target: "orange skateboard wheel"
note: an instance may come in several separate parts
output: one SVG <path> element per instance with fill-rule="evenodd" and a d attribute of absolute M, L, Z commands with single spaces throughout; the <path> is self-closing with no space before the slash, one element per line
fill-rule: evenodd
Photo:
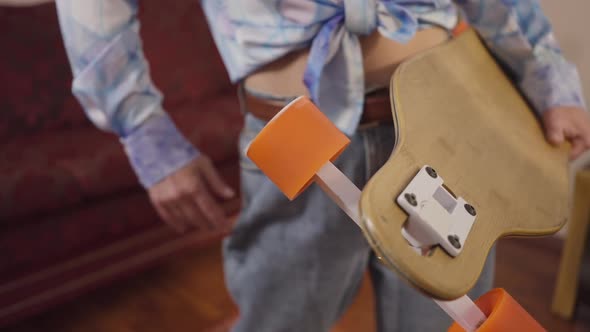
<path fill-rule="evenodd" d="M 546 330 L 503 289 L 498 288 L 492 290 L 485 294 L 475 301 L 476 304 L 488 318 L 476 331 L 479 332 L 538 332 Z M 447 330 L 450 332 L 464 332 L 465 330 L 455 323 Z"/>
<path fill-rule="evenodd" d="M 351 141 L 306 97 L 302 96 L 294 100 L 275 115 L 252 141 L 247 149 L 246 154 L 278 187 L 291 200 L 297 197 L 306 187 L 312 183 L 314 176 L 326 162 L 335 160 Z"/>
<path fill-rule="evenodd" d="M 452 36 L 455 37 L 457 37 L 469 29 L 469 25 L 466 21 L 462 20 L 460 20 L 457 25 L 453 28 L 452 32 Z"/>

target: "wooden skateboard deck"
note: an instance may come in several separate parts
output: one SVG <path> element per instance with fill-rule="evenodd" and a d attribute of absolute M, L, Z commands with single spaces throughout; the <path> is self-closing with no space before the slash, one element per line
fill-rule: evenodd
<path fill-rule="evenodd" d="M 553 148 L 546 142 L 540 123 L 524 100 L 485 48 L 474 31 L 468 30 L 456 39 L 417 56 L 401 64 L 392 78 L 390 92 L 396 139 L 392 154 L 388 161 L 370 180 L 363 190 L 359 207 L 363 231 L 383 262 L 416 287 L 431 297 L 448 300 L 460 297 L 473 287 L 481 272 L 488 254 L 497 239 L 506 235 L 536 236 L 554 233 L 564 225 L 568 211 L 568 148 Z M 434 248 L 430 255 L 422 256 L 409 246 L 401 230 L 409 215 L 396 203 L 397 197 L 424 165 L 431 165 L 444 180 L 447 190 L 469 202 L 476 210 L 476 219 L 457 257 L 452 257 L 439 247 Z"/>

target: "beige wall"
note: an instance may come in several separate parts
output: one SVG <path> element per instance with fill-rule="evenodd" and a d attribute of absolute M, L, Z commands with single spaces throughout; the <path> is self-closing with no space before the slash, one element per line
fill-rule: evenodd
<path fill-rule="evenodd" d="M 590 11 L 590 0 L 565 0 L 561 1 L 553 0 L 540 0 L 542 6 L 552 22 L 556 35 L 567 58 L 576 64 L 580 73 L 587 104 L 590 108 L 590 24 L 588 18 Z M 572 164 L 572 175 L 571 179 L 573 184 L 573 175 L 576 170 L 590 164 L 590 153 L 586 153 Z M 567 226 L 558 233 L 558 237 L 564 237 L 567 233 Z"/>
<path fill-rule="evenodd" d="M 576 64 L 580 73 L 587 103 L 590 108 L 590 21 L 587 16 L 590 14 L 590 0 L 540 0 L 543 8 L 553 24 L 556 35 L 567 58 Z"/>

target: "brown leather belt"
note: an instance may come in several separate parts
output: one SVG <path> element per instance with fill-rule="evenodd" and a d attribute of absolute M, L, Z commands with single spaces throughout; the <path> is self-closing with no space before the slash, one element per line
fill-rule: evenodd
<path fill-rule="evenodd" d="M 363 124 L 392 121 L 392 113 L 390 107 L 389 93 L 387 87 L 368 94 L 366 94 L 365 99 L 363 112 L 360 123 Z M 246 91 L 246 89 L 243 89 L 243 101 L 245 110 L 261 120 L 268 121 L 282 109 L 286 104 L 280 102 L 264 99 L 251 94 Z"/>

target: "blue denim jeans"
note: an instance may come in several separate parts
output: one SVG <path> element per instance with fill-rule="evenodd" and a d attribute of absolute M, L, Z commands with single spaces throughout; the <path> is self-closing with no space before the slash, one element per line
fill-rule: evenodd
<path fill-rule="evenodd" d="M 365 271 L 369 270 L 375 290 L 378 331 L 446 331 L 452 322 L 433 301 L 415 290 L 377 260 L 358 227 L 314 184 L 291 203 L 278 189 L 244 154 L 244 149 L 264 126 L 264 122 L 248 114 L 240 139 L 243 210 L 233 232 L 224 242 L 224 266 L 227 286 L 240 311 L 240 317 L 233 329 L 234 332 L 273 332 L 292 331 L 305 332 L 328 331 L 349 305 L 356 294 Z M 359 129 L 351 139 L 351 144 L 335 163 L 360 189 L 389 157 L 394 143 L 393 125 L 376 125 Z M 491 288 L 494 268 L 494 253 L 492 252 L 477 284 L 470 294 L 475 298 Z"/>

